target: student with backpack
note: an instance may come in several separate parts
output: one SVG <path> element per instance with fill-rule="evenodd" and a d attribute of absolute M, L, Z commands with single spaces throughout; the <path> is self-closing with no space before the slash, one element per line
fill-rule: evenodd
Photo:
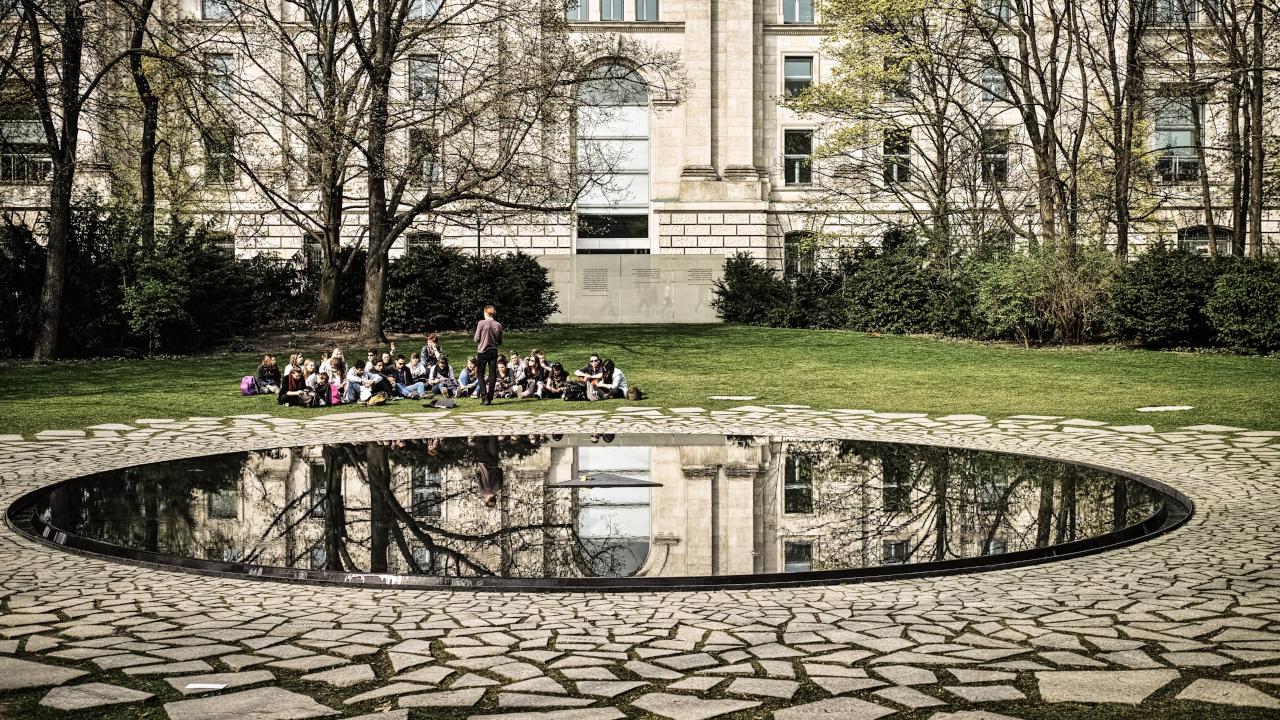
<path fill-rule="evenodd" d="M 274 355 L 265 353 L 261 363 L 258 367 L 255 376 L 257 392 L 261 394 L 274 394 L 279 391 L 281 383 L 281 375 Z"/>

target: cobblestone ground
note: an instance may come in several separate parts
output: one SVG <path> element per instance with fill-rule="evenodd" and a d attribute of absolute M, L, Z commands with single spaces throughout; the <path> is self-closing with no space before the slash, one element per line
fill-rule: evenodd
<path fill-rule="evenodd" d="M 540 594 L 370 590 L 211 578 L 143 568 L 64 553 L 0 530 L 0 717 L 293 718 L 373 715 L 378 718 L 475 717 L 570 720 L 658 717 L 687 720 L 717 717 L 955 719 L 1154 715 L 1280 717 L 1280 433 L 1202 425 L 1168 433 L 1066 418 L 1016 417 L 996 422 L 977 416 L 940 417 L 787 407 L 749 408 L 711 413 L 694 408 L 605 412 L 351 415 L 300 421 L 260 416 L 155 420 L 40 435 L 36 442 L 0 436 L 0 493 L 6 506 L 23 491 L 85 472 L 216 452 L 298 444 L 443 434 L 602 431 L 780 434 L 930 443 L 1032 453 L 1100 464 L 1156 478 L 1186 493 L 1198 506 L 1189 524 L 1156 540 L 1075 560 L 961 576 L 789 589 L 611 594 Z"/>

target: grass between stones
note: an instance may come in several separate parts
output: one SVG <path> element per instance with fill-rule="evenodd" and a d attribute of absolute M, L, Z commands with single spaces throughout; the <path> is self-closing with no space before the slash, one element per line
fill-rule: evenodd
<path fill-rule="evenodd" d="M 1123 350 L 1105 347 L 1025 350 L 1019 347 L 902 336 L 873 337 L 853 332 L 773 329 L 725 325 L 579 326 L 507 334 L 505 349 L 524 353 L 537 346 L 573 370 L 593 351 L 612 358 L 650 398 L 637 404 L 622 399 L 589 406 L 601 409 L 624 406 L 728 408 L 746 404 L 801 404 L 820 409 L 845 408 L 934 414 L 973 413 L 996 419 L 1021 414 L 1084 418 L 1122 425 L 1149 424 L 1162 431 L 1199 423 L 1238 426 L 1256 430 L 1280 430 L 1280 358 Z M 237 390 L 240 377 L 254 372 L 259 358 L 246 353 L 138 360 L 69 361 L 45 365 L 12 362 L 0 370 L 0 433 L 32 434 L 45 429 L 80 429 L 102 423 L 129 423 L 140 418 L 172 418 L 262 413 L 297 418 L 367 409 L 361 406 L 312 410 L 281 407 L 270 397 L 242 398 Z M 588 408 L 586 404 L 525 400 L 495 402 L 495 407 L 539 412 Z M 442 345 L 459 371 L 473 348 L 468 334 L 443 334 Z M 272 347 L 283 367 L 291 350 L 315 357 L 327 347 Z M 401 401 L 384 408 L 387 413 L 424 412 L 420 402 Z M 1193 411 L 1138 413 L 1138 406 L 1191 405 Z M 406 355 L 422 346 L 422 336 L 399 337 L 398 349 Z M 758 395 L 749 403 L 708 400 L 711 395 Z M 455 413 L 479 410 L 476 402 L 464 400 Z M 347 357 L 364 359 L 364 348 L 348 347 Z"/>

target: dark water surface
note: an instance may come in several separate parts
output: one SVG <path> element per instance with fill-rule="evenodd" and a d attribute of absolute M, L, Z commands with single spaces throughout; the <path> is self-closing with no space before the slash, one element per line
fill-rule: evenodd
<path fill-rule="evenodd" d="M 674 435 L 522 436 L 451 438 L 285 448 L 146 465 L 90 476 L 58 487 L 37 502 L 34 513 L 55 530 L 137 551 L 220 562 L 294 569 L 465 578 L 681 577 L 842 570 L 987 556 L 1058 545 L 1111 533 L 1142 522 L 1162 509 L 1162 494 L 1142 483 L 1085 467 L 997 453 L 842 440 L 816 441 L 774 436 Z"/>

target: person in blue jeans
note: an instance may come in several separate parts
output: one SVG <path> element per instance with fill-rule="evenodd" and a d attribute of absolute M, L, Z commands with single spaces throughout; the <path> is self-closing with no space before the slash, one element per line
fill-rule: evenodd
<path fill-rule="evenodd" d="M 404 355 L 398 355 L 394 362 L 394 366 L 387 371 L 387 376 L 394 383 L 398 396 L 410 399 L 419 399 L 426 396 L 426 384 L 420 381 L 413 381 L 410 370 L 406 365 Z"/>
<path fill-rule="evenodd" d="M 467 360 L 466 366 L 458 377 L 458 397 L 471 397 L 477 395 L 479 386 L 478 371 L 475 356 L 470 356 Z"/>
<path fill-rule="evenodd" d="M 443 395 L 447 397 L 455 397 L 458 389 L 458 383 L 454 376 L 453 370 L 445 355 L 439 355 L 429 372 L 427 381 L 433 395 Z"/>

